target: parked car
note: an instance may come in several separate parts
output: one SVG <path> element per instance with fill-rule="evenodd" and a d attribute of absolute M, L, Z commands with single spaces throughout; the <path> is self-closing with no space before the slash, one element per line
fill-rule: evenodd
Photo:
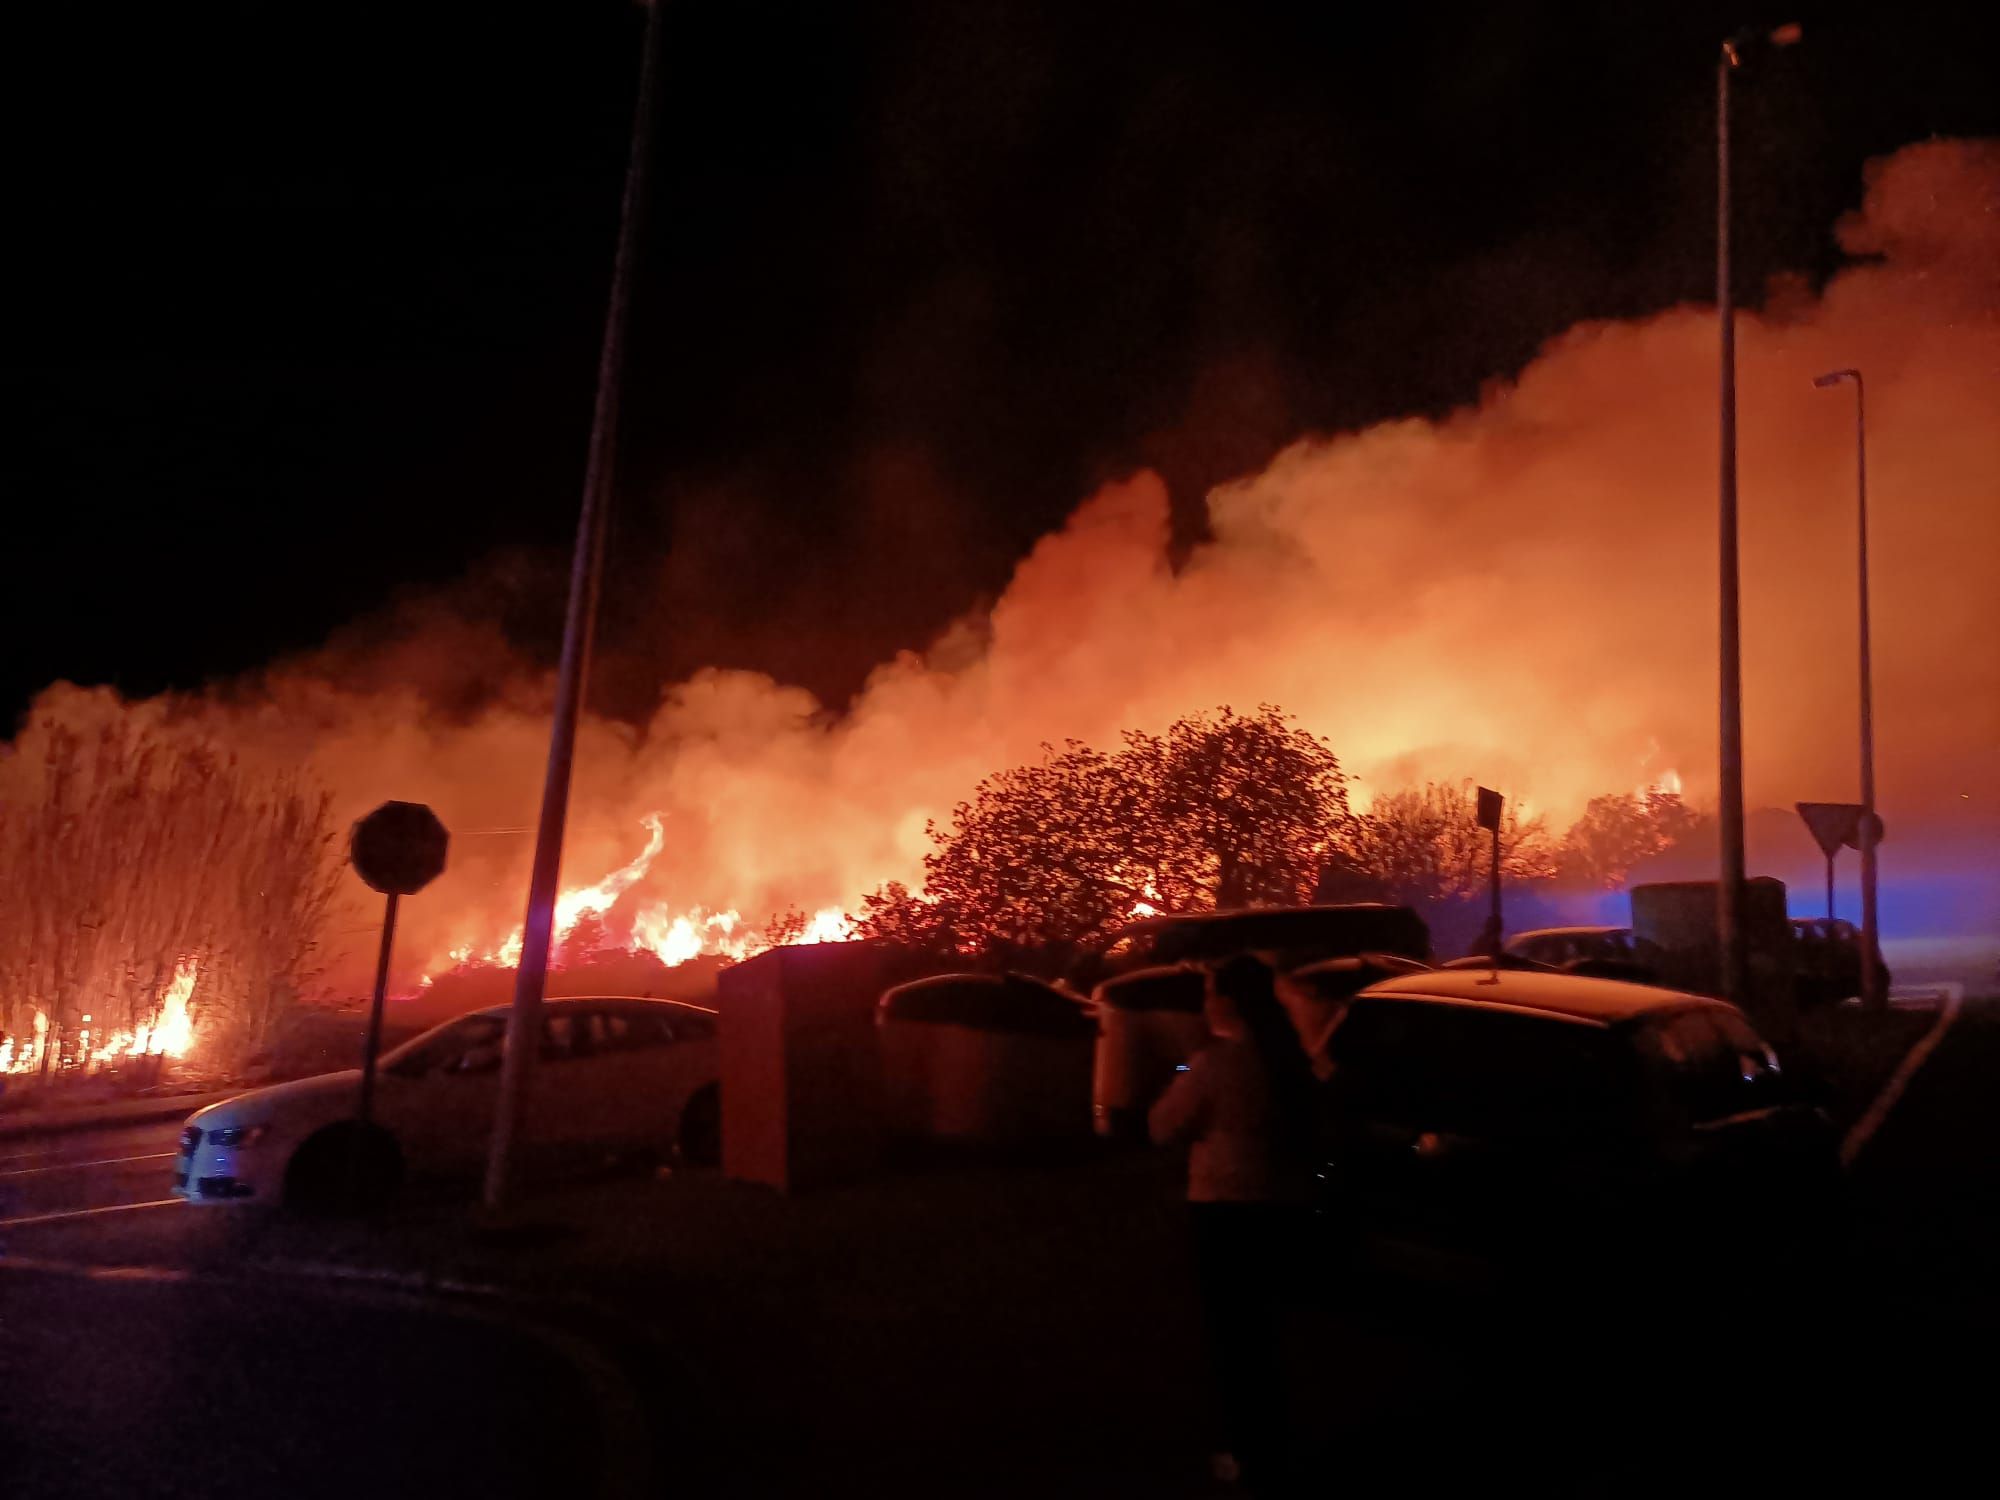
<path fill-rule="evenodd" d="M 1424 961 L 1430 958 L 1430 932 L 1422 917 L 1410 907 L 1377 903 L 1348 904 L 1169 915 L 1143 919 L 1122 929 L 1105 951 L 1104 962 L 1109 973 L 1186 963 L 1213 963 L 1241 953 L 1264 953 L 1280 971 L 1331 958 L 1378 952 Z"/>
<path fill-rule="evenodd" d="M 1384 981 L 1355 996 L 1329 1043 L 1327 1174 L 1330 1208 L 1355 1230 L 1357 1245 L 1420 1248 L 1487 1266 L 1605 1266 L 1635 1254 L 1675 1258 L 1738 1247 L 1760 1258 L 1827 1223 L 1838 1179 L 1835 1135 L 1825 1115 L 1806 1101 L 1741 1011 L 1721 1001 L 1614 981 L 1500 968 L 1439 971 Z"/>
<path fill-rule="evenodd" d="M 1622 926 L 1575 926 L 1536 930 L 1517 934 L 1504 944 L 1505 953 L 1567 972 L 1646 983 L 1658 980 L 1665 955 L 1658 945 Z"/>
<path fill-rule="evenodd" d="M 439 1025 L 380 1058 L 370 1127 L 354 1123 L 360 1070 L 314 1076 L 251 1091 L 195 1112 L 184 1127 L 172 1191 L 192 1203 L 289 1201 L 316 1205 L 351 1193 L 372 1201 L 385 1197 L 407 1176 L 445 1176 L 478 1168 L 491 1137 L 508 1006 L 493 1006 Z M 581 997 L 545 1000 L 539 1061 L 534 1070 L 528 1109 L 532 1139 L 538 1148 L 673 1150 L 689 1161 L 714 1161 L 719 1149 L 719 1079 L 715 1012 L 688 1003 L 619 997 Z"/>
<path fill-rule="evenodd" d="M 1394 954 L 1369 953 L 1320 961 L 1279 976 L 1278 994 L 1288 1007 L 1302 1043 L 1317 1065 L 1323 1064 L 1328 1044 L 1354 995 L 1387 978 L 1430 971 L 1430 965 Z"/>
<path fill-rule="evenodd" d="M 1796 943 L 1794 973 L 1798 1003 L 1806 1008 L 1839 1003 L 1860 994 L 1862 983 L 1862 934 L 1852 923 L 1840 918 L 1792 918 L 1792 926 Z M 1880 955 L 1878 945 L 1877 961 L 1885 994 L 1893 979 Z"/>

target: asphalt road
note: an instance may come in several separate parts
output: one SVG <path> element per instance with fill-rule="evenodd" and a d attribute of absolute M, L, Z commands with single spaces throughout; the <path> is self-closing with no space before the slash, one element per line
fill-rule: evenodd
<path fill-rule="evenodd" d="M 471 1302 L 410 1297 L 374 1286 L 277 1275 L 252 1234 L 264 1218 L 167 1200 L 180 1122 L 0 1142 L 0 1493 L 14 1500 L 36 1497 L 179 1497 L 590 1496 L 629 1482 L 642 1461 L 629 1440 L 607 1430 L 626 1394 L 617 1371 L 574 1336 Z"/>
<path fill-rule="evenodd" d="M 9 1221 L 86 1210 L 114 1209 L 168 1198 L 181 1122 L 169 1121 L 103 1130 L 0 1140 L 0 1238 L 9 1235 Z"/>
<path fill-rule="evenodd" d="M 167 1195 L 177 1123 L 0 1144 L 0 1361 L 0 1496 L 584 1494 L 624 1449 L 604 1435 L 602 1367 L 527 1325 L 269 1280 L 278 1262 L 392 1253 L 521 1274 L 572 1257 L 590 1293 L 666 1327 L 665 1352 L 623 1351 L 658 1463 L 687 1494 L 808 1494 L 836 1484 L 877 1495 L 1197 1495 L 1203 1404 L 1171 1172 L 1164 1162 L 1118 1157 L 1075 1172 L 936 1174 L 785 1200 L 704 1177 L 602 1181 L 562 1199 L 574 1227 L 563 1245 L 495 1247 L 397 1224 L 350 1232 L 263 1213 L 148 1205 Z M 2000 1120 L 1989 1082 L 2000 1069 L 2000 1017 L 1979 1014 L 1928 1065 L 1853 1171 L 1854 1239 L 1810 1282 L 1785 1267 L 1711 1266 L 1695 1288 L 1604 1274 L 1494 1307 L 1434 1291 L 1321 1281 L 1293 1329 L 1295 1423 L 1322 1488 L 1429 1495 L 1502 1484 L 1556 1494 L 1909 1494 L 1945 1492 L 1983 1463 L 1989 1384 L 1978 1375 L 2000 1323 L 1991 1267 L 2000 1239 Z M 164 1280 L 49 1276 L 36 1261 L 168 1269 Z"/>
<path fill-rule="evenodd" d="M 0 1267 L 0 1491 L 17 1500 L 119 1496 L 137 1500 L 222 1497 L 541 1496 L 597 1493 L 604 1450 L 586 1383 L 560 1351 L 503 1323 L 286 1286 L 191 1280 L 96 1279 Z"/>

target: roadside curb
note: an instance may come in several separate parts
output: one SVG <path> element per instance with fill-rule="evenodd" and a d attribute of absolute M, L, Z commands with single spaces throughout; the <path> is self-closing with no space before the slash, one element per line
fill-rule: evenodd
<path fill-rule="evenodd" d="M 1841 1142 L 1839 1156 L 1842 1169 L 1849 1168 L 1873 1138 L 1901 1098 L 1911 1080 L 1942 1041 L 1963 1008 L 1962 993 L 1948 995 L 1936 1022 L 1909 1050 L 1864 1113 Z"/>
<path fill-rule="evenodd" d="M 236 1096 L 245 1090 L 240 1087 L 226 1091 L 117 1102 L 72 1111 L 0 1113 L 0 1140 L 64 1134 L 181 1119 L 204 1107 Z"/>

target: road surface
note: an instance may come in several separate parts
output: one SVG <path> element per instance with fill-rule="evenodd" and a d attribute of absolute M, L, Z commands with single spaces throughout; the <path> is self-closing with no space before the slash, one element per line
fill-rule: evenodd
<path fill-rule="evenodd" d="M 378 1258 L 585 1291 L 627 1320 L 620 1344 L 659 1479 L 686 1494 L 1057 1495 L 1203 1495 L 1204 1398 L 1173 1164 L 1141 1154 L 1104 1156 L 1063 1168 L 938 1170 L 787 1199 L 699 1174 L 597 1182 L 555 1196 L 564 1238 L 496 1246 L 464 1231 L 451 1210 L 350 1230 L 257 1211 L 163 1206 L 177 1125 L 0 1145 L 11 1207 L 0 1218 L 0 1495 L 589 1494 L 588 1461 L 624 1450 L 604 1438 L 592 1369 L 518 1324 L 467 1322 L 448 1305 L 327 1303 L 325 1289 L 260 1280 L 288 1261 Z M 1855 1235 L 1815 1279 L 1786 1264 L 1709 1265 L 1690 1290 L 1612 1268 L 1494 1306 L 1424 1287 L 1390 1288 L 1320 1269 L 1296 1316 L 1290 1373 L 1305 1461 L 1323 1490 L 1430 1495 L 1510 1486 L 1551 1494 L 1940 1494 L 1984 1463 L 1987 1391 L 1978 1363 L 2000 1330 L 1992 1276 L 2000 1219 L 2000 1017 L 1972 1015 L 1920 1074 L 1851 1172 Z M 19 1269 L 33 1260 L 167 1269 L 181 1280 L 92 1280 Z"/>
<path fill-rule="evenodd" d="M 0 1140 L 0 1238 L 9 1234 L 9 1221 L 86 1210 L 117 1210 L 170 1198 L 173 1167 L 181 1125 L 177 1120 L 139 1126 Z"/>
<path fill-rule="evenodd" d="M 540 1496 L 598 1493 L 603 1453 L 586 1383 L 560 1352 L 501 1323 L 278 1285 L 139 1279 L 107 1280 L 0 1267 L 0 1490 L 15 1500 L 83 1500 L 116 1495 L 137 1500 L 219 1500 L 223 1497 Z"/>
<path fill-rule="evenodd" d="M 187 1206 L 169 1197 L 179 1121 L 0 1143 L 0 1492 L 10 1500 L 210 1497 L 585 1496 L 618 1491 L 641 1461 L 605 1398 L 624 1399 L 614 1371 L 572 1336 L 467 1302 L 401 1295 L 374 1285 L 287 1275 L 252 1235 L 269 1216 Z"/>

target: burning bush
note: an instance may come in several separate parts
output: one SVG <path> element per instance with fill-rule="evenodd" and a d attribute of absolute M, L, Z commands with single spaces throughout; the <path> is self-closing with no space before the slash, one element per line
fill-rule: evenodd
<path fill-rule="evenodd" d="M 339 866 L 326 796 L 290 774 L 256 775 L 203 739 L 116 718 L 85 729 L 47 720 L 33 727 L 4 766 L 5 817 L 0 820 L 0 887 L 9 891 L 10 919 L 0 931 L 0 1066 L 16 1072 L 109 1063 L 135 1057 L 188 1055 L 198 1044 L 204 1066 L 227 1070 L 266 1046 L 283 1014 L 307 992 L 317 972 L 325 920 Z"/>

